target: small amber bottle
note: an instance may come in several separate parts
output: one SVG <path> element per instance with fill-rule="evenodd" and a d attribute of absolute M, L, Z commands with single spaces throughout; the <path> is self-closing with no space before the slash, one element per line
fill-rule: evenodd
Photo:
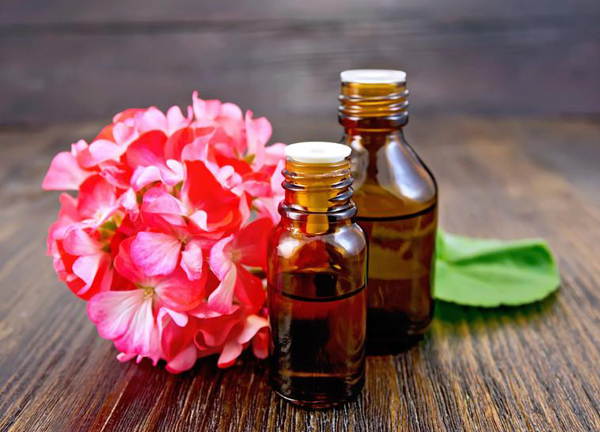
<path fill-rule="evenodd" d="M 357 220 L 369 238 L 368 303 L 367 325 L 368 337 L 368 351 L 372 353 L 396 352 L 416 342 L 429 326 L 433 315 L 432 283 L 434 272 L 434 252 L 437 221 L 437 186 L 433 175 L 404 139 L 403 128 L 408 122 L 406 76 L 405 72 L 390 70 L 349 70 L 341 73 L 342 88 L 340 97 L 339 120 L 345 130 L 343 142 L 352 148 L 351 158 L 355 192 L 354 199 L 358 208 Z"/>
<path fill-rule="evenodd" d="M 272 335 L 270 350 L 270 385 L 281 397 L 297 405 L 312 408 L 328 408 L 344 403 L 357 395 L 364 385 L 366 328 L 366 274 L 367 244 L 364 232 L 353 220 L 357 210 L 352 200 L 352 179 L 348 157 L 351 149 L 340 144 L 317 142 L 290 144 L 286 149 L 286 165 L 284 171 L 285 198 L 280 205 L 281 220 L 271 236 L 268 253 L 268 270 L 267 274 L 270 322 Z"/>

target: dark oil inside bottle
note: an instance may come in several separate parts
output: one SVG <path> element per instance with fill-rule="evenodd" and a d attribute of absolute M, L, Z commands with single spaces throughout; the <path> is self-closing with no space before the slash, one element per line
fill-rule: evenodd
<path fill-rule="evenodd" d="M 435 243 L 436 209 L 434 205 L 417 213 L 392 218 L 378 218 L 358 217 L 357 220 L 369 239 L 369 263 L 367 333 L 369 352 L 375 354 L 401 351 L 415 343 L 427 329 L 433 315 L 433 304 L 432 294 L 434 249 Z"/>
<path fill-rule="evenodd" d="M 342 404 L 356 397 L 364 386 L 365 374 L 366 316 L 367 239 L 363 230 L 355 223 L 356 207 L 352 201 L 350 161 L 346 159 L 333 162 L 300 162 L 288 157 L 283 171 L 285 196 L 279 207 L 281 221 L 274 229 L 269 239 L 267 276 L 271 333 L 269 373 L 271 387 L 278 395 L 297 405 L 308 408 L 328 408 Z M 322 143 L 309 143 L 319 154 L 323 145 L 347 155 L 347 148 L 338 144 Z"/>
<path fill-rule="evenodd" d="M 366 294 L 365 286 L 355 287 L 352 283 L 325 269 L 279 274 L 277 287 L 269 286 L 271 317 L 278 317 L 270 322 L 272 334 L 270 384 L 280 396 L 299 405 L 312 408 L 326 408 L 344 403 L 356 396 L 364 384 L 364 369 Z"/>

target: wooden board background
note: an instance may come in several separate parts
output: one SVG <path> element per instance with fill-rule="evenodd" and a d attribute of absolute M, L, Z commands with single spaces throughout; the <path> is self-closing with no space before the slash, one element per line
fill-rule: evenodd
<path fill-rule="evenodd" d="M 595 0 L 551 1 L 440 0 L 310 1 L 287 0 L 202 2 L 189 0 L 160 1 L 152 0 L 77 2 L 66 0 L 6 0 L 0 3 L 0 122 L 4 124 L 40 123 L 106 118 L 127 107 L 156 105 L 160 107 L 188 103 L 192 90 L 199 89 L 204 96 L 231 100 L 262 115 L 290 118 L 299 115 L 333 115 L 336 108 L 339 70 L 361 67 L 400 68 L 408 71 L 413 112 L 557 115 L 597 115 L 600 111 L 600 2 Z"/>
<path fill-rule="evenodd" d="M 0 431 L 249 431 L 253 430 L 310 431 L 600 431 L 600 134 L 600 3 L 596 0 L 553 1 L 433 0 L 418 1 L 292 0 L 198 2 L 189 0 L 76 2 L 64 0 L 6 0 L 0 3 L 0 322 Z M 277 399 L 267 388 L 265 364 L 245 355 L 232 369 L 220 371 L 211 358 L 198 362 L 192 371 L 175 377 L 148 364 L 118 363 L 111 343 L 101 339 L 85 314 L 85 306 L 58 281 L 44 252 L 45 231 L 58 212 L 58 194 L 43 192 L 39 185 L 53 155 L 81 137 L 90 140 L 113 113 L 130 106 L 188 104 L 192 89 L 200 89 L 204 96 L 231 100 L 273 120 L 276 140 L 287 142 L 310 139 L 336 140 L 341 133 L 335 121 L 338 71 L 356 67 L 394 67 L 408 70 L 412 105 L 407 137 L 432 168 L 441 186 L 441 224 L 448 231 L 477 236 L 511 239 L 533 236 L 546 237 L 557 256 L 563 282 L 559 293 L 527 307 L 486 310 L 439 303 L 431 332 L 420 346 L 400 355 L 368 358 L 367 386 L 357 401 L 334 411 L 312 412 L 297 409 Z"/>
<path fill-rule="evenodd" d="M 277 399 L 267 388 L 265 365 L 246 355 L 233 369 L 218 371 L 214 358 L 201 360 L 191 372 L 174 376 L 147 363 L 118 363 L 111 343 L 99 338 L 93 325 L 86 320 L 85 304 L 74 297 L 56 278 L 43 249 L 45 231 L 57 213 L 57 193 L 43 193 L 38 187 L 52 154 L 77 137 L 91 137 L 102 125 L 93 123 L 1 132 L 3 162 L 0 174 L 0 221 L 0 431 L 178 431 L 325 430 L 493 431 L 497 430 L 572 431 L 600 431 L 600 285 L 600 198 L 597 187 L 600 177 L 600 124 L 590 121 L 488 119 L 470 116 L 443 118 L 420 116 L 410 126 L 408 136 L 433 168 L 441 185 L 441 213 L 444 229 L 465 234 L 506 238 L 542 236 L 548 239 L 557 256 L 563 280 L 560 292 L 541 302 L 527 307 L 486 310 L 439 303 L 431 332 L 421 345 L 404 354 L 369 358 L 366 389 L 356 402 L 334 411 L 312 412 L 297 409 Z M 280 132 L 290 142 L 309 127 L 321 136 L 332 137 L 338 133 L 335 123 L 323 120 L 281 125 Z"/>

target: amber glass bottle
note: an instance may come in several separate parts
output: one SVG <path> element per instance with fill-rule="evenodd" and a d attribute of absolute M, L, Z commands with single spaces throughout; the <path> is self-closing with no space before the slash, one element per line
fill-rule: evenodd
<path fill-rule="evenodd" d="M 369 243 L 368 294 L 368 313 L 367 324 L 369 352 L 394 352 L 411 345 L 427 330 L 433 315 L 432 284 L 434 268 L 434 252 L 437 221 L 437 186 L 433 175 L 405 140 L 403 130 L 408 120 L 406 74 L 400 71 L 386 70 L 350 70 L 341 73 L 342 86 L 339 110 L 339 120 L 345 130 L 343 142 L 352 148 L 351 158 L 355 192 L 354 199 L 358 208 L 357 220 L 367 235 Z"/>
<path fill-rule="evenodd" d="M 332 143 L 300 143 L 287 146 L 284 174 L 285 199 L 280 205 L 281 220 L 270 238 L 267 277 L 271 334 L 269 383 L 279 395 L 292 403 L 311 408 L 326 408 L 341 404 L 357 395 L 364 385 L 366 328 L 366 272 L 367 244 L 364 232 L 353 220 L 357 208 L 352 201 L 350 162 L 347 157 L 350 152 L 346 146 Z"/>

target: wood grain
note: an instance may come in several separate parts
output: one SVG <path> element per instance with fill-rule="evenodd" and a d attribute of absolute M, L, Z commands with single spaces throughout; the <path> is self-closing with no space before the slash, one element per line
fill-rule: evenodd
<path fill-rule="evenodd" d="M 96 119 L 110 116 L 126 107 L 137 106 L 187 104 L 193 89 L 199 89 L 205 96 L 228 99 L 265 116 L 332 115 L 336 109 L 339 72 L 344 69 L 366 67 L 407 69 L 413 112 L 561 115 L 600 115 L 600 25 L 600 1 L 584 0 L 566 2 L 470 0 L 452 1 L 361 1 L 301 2 L 289 0 L 205 2 L 186 0 L 167 2 L 140 0 L 124 2 L 74 2 L 66 0 L 32 0 L 25 3 L 10 0 L 0 3 L 0 90 L 0 124 L 46 123 Z"/>
<path fill-rule="evenodd" d="M 82 123 L 36 129 L 6 129 L 0 132 L 2 155 L 0 174 L 0 345 L 0 431 L 250 431 L 254 430 L 279 431 L 600 431 L 600 249 L 600 198 L 599 194 L 600 122 L 578 120 L 527 120 L 508 118 L 415 116 L 407 130 L 409 140 L 429 164 L 440 182 L 442 225 L 449 231 L 478 236 L 509 238 L 540 236 L 547 238 L 557 256 L 563 282 L 560 291 L 546 300 L 526 307 L 485 310 L 438 302 L 432 329 L 420 346 L 400 355 L 369 357 L 366 388 L 357 401 L 333 411 L 313 412 L 298 409 L 278 399 L 267 387 L 265 364 L 246 354 L 232 369 L 218 370 L 214 357 L 199 361 L 190 372 L 175 376 L 146 362 L 120 364 L 110 342 L 102 340 L 85 315 L 85 305 L 54 277 L 50 259 L 44 256 L 44 236 L 58 209 L 57 194 L 41 192 L 39 185 L 52 155 L 80 137 L 92 137 L 102 124 Z M 277 137 L 287 143 L 307 136 L 334 139 L 340 132 L 333 118 L 304 118 L 275 123 Z"/>

